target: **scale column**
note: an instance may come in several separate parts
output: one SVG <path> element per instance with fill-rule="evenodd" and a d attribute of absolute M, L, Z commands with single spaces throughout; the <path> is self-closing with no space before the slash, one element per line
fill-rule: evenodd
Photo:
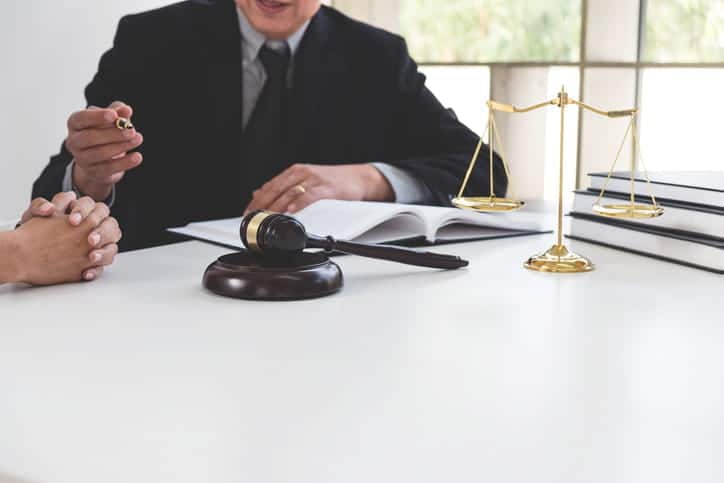
<path fill-rule="evenodd" d="M 563 86 L 556 99 L 549 104 L 556 105 L 561 109 L 560 124 L 560 146 L 557 227 L 556 244 L 543 253 L 530 257 L 524 265 L 528 269 L 542 272 L 567 273 L 587 272 L 593 269 L 593 264 L 587 259 L 570 251 L 563 243 L 563 189 L 564 167 L 564 145 L 565 111 L 566 105 L 574 102 L 569 97 Z"/>
<path fill-rule="evenodd" d="M 568 95 L 563 86 L 558 96 L 560 112 L 560 145 L 559 168 L 558 205 L 557 241 L 557 246 L 562 248 L 563 244 L 562 236 L 563 228 L 562 220 L 563 218 L 563 188 L 564 166 L 564 139 L 565 117 L 565 107 L 568 103 Z"/>

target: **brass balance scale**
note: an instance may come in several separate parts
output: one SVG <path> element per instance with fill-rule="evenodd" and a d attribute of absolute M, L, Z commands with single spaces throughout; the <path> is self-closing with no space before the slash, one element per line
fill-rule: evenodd
<path fill-rule="evenodd" d="M 664 210 L 656 201 L 651 190 L 649 178 L 640 154 L 640 147 L 636 133 L 636 123 L 637 109 L 614 111 L 604 111 L 588 105 L 570 97 L 563 86 L 556 98 L 538 104 L 523 108 L 490 100 L 487 104 L 489 108 L 487 129 L 489 149 L 489 171 L 490 195 L 483 197 L 465 197 L 464 193 L 482 147 L 485 134 L 480 138 L 457 196 L 451 202 L 459 208 L 481 212 L 509 212 L 518 210 L 524 207 L 526 203 L 516 198 L 511 186 L 511 197 L 498 198 L 494 191 L 493 152 L 497 144 L 507 178 L 511 180 L 510 171 L 495 120 L 495 112 L 524 113 L 550 106 L 560 107 L 560 152 L 556 244 L 544 252 L 530 257 L 524 264 L 525 268 L 541 272 L 564 273 L 574 273 L 591 271 L 594 267 L 590 260 L 571 251 L 563 244 L 563 180 L 565 108 L 569 105 L 575 105 L 599 115 L 611 118 L 630 118 L 627 129 L 599 196 L 592 208 L 593 212 L 601 216 L 628 219 L 654 218 L 662 215 Z M 602 199 L 630 132 L 634 149 L 631 164 L 630 174 L 631 186 L 629 203 L 615 204 L 601 204 Z M 650 194 L 652 204 L 637 204 L 635 200 L 634 181 L 635 164 L 637 156 L 640 160 Z"/>

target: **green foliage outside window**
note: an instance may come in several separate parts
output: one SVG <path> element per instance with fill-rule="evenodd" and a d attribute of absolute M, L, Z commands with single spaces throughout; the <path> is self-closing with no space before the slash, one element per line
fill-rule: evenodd
<path fill-rule="evenodd" d="M 413 57 L 420 62 L 449 62 L 578 61 L 580 53 L 581 0 L 401 0 L 401 27 Z"/>
<path fill-rule="evenodd" d="M 654 62 L 724 62 L 724 0 L 649 0 L 647 6 L 646 37 L 644 60 Z"/>

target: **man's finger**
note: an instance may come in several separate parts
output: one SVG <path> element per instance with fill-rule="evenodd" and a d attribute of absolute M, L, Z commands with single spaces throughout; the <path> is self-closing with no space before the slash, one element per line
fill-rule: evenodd
<path fill-rule="evenodd" d="M 293 200 L 285 210 L 289 213 L 295 213 L 318 201 L 332 198 L 332 192 L 329 187 L 321 186 L 317 186 L 306 191 L 307 192 Z"/>
<path fill-rule="evenodd" d="M 285 212 L 290 213 L 295 213 L 302 210 L 316 201 L 322 199 L 318 196 L 311 193 L 306 193 L 301 196 L 299 196 L 292 201 L 286 209 Z"/>
<path fill-rule="evenodd" d="M 132 107 L 128 105 L 121 101 L 115 101 L 109 105 L 109 109 L 115 110 L 119 116 L 124 118 L 129 119 L 133 116 L 133 111 Z"/>
<path fill-rule="evenodd" d="M 125 174 L 125 171 L 121 171 L 101 180 L 103 182 L 109 185 L 115 185 L 120 182 L 123 178 Z M 142 156 L 139 152 L 139 155 L 142 160 Z"/>
<path fill-rule="evenodd" d="M 101 163 L 109 160 L 122 153 L 130 151 L 140 146 L 143 141 L 143 136 L 136 132 L 129 141 L 94 147 L 75 153 L 75 158 L 76 162 L 86 165 Z"/>
<path fill-rule="evenodd" d="M 109 244 L 118 243 L 123 236 L 116 218 L 109 217 L 104 219 L 100 226 L 91 233 L 88 238 L 89 245 L 92 247 L 103 247 Z"/>
<path fill-rule="evenodd" d="M 69 151 L 75 153 L 96 147 L 121 143 L 128 142 L 133 139 L 136 133 L 134 129 L 129 129 L 119 130 L 115 126 L 103 128 L 90 128 L 79 131 L 72 132 L 68 137 L 65 144 Z"/>
<path fill-rule="evenodd" d="M 278 198 L 282 196 L 291 188 L 297 185 L 304 185 L 304 181 L 309 175 L 308 171 L 297 169 L 291 167 L 286 170 L 256 191 L 250 204 L 246 211 L 247 213 L 258 209 L 268 209 Z"/>
<path fill-rule="evenodd" d="M 102 248 L 94 250 L 89 253 L 89 258 L 90 262 L 94 264 L 94 267 L 99 267 L 111 265 L 113 262 L 115 257 L 118 253 L 118 247 L 116 243 L 110 244 Z"/>
<path fill-rule="evenodd" d="M 95 209 L 96 205 L 95 201 L 89 197 L 83 197 L 71 203 L 71 210 L 69 218 L 69 222 L 74 226 L 79 226 L 91 213 Z"/>
<path fill-rule="evenodd" d="M 87 109 L 73 113 L 68 120 L 68 129 L 71 131 L 76 131 L 96 127 L 100 128 L 112 126 L 118 117 L 118 113 L 114 110 L 110 109 Z"/>
<path fill-rule="evenodd" d="M 142 154 L 136 152 L 114 160 L 95 164 L 87 167 L 89 173 L 96 179 L 109 179 L 111 180 L 119 177 L 119 174 L 139 166 L 143 160 Z"/>
<path fill-rule="evenodd" d="M 286 213 L 291 203 L 295 203 L 300 198 L 310 192 L 314 192 L 314 187 L 306 184 L 304 186 L 304 192 L 298 187 L 302 185 L 297 184 L 293 186 L 277 198 L 267 209 L 273 212 Z"/>

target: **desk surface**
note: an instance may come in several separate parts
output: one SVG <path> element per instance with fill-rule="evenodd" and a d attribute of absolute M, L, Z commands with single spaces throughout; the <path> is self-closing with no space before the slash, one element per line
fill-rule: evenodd
<path fill-rule="evenodd" d="M 335 296 L 313 301 L 274 303 L 245 302 L 216 297 L 204 291 L 199 282 L 205 266 L 227 250 L 195 242 L 125 254 L 97 283 L 37 289 L 0 286 L 0 482 L 66 483 L 331 482 L 489 482 L 504 483 L 720 482 L 724 480 L 724 321 L 723 278 L 712 274 L 581 243 L 571 245 L 597 263 L 597 270 L 589 274 L 553 275 L 530 272 L 520 266 L 526 257 L 549 246 L 550 235 L 449 246 L 444 250 L 470 258 L 470 268 L 455 272 L 438 272 L 351 257 L 337 258 L 346 276 L 346 288 Z"/>

